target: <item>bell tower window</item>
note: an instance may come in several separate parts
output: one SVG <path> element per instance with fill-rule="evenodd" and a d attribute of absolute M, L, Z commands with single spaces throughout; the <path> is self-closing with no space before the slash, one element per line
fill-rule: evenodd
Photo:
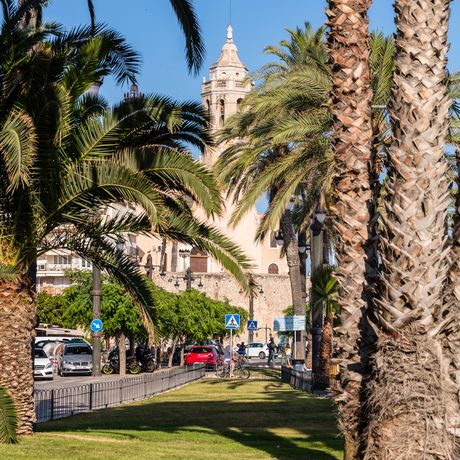
<path fill-rule="evenodd" d="M 242 102 L 243 101 L 240 97 L 237 101 L 237 112 L 239 113 L 241 112 L 241 108 Z"/>
<path fill-rule="evenodd" d="M 219 103 L 220 109 L 220 114 L 219 119 L 220 121 L 219 126 L 222 127 L 224 126 L 225 116 L 225 102 L 222 98 Z"/>

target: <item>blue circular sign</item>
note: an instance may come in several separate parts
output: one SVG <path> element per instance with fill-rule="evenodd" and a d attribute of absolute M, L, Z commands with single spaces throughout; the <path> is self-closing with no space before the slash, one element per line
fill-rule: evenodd
<path fill-rule="evenodd" d="M 91 322 L 90 327 L 93 332 L 101 332 L 103 327 L 103 324 L 101 320 L 99 319 L 95 319 Z"/>

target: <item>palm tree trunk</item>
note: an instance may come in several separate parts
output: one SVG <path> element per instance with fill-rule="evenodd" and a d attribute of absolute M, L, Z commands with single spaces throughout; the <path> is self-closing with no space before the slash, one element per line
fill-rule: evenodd
<path fill-rule="evenodd" d="M 456 193 L 455 212 L 453 226 L 452 244 L 450 253 L 451 263 L 448 279 L 447 293 L 444 303 L 444 309 L 449 312 L 447 319 L 448 323 L 446 328 L 443 332 L 443 355 L 448 367 L 448 377 L 451 383 L 447 387 L 452 393 L 452 399 L 453 405 L 448 414 L 448 422 L 449 430 L 456 433 L 457 439 L 460 438 L 460 193 Z M 460 148 L 456 148 L 456 161 L 457 171 L 460 171 Z M 460 175 L 457 179 L 457 185 L 460 191 Z M 460 457 L 460 451 L 456 454 Z"/>
<path fill-rule="evenodd" d="M 333 324 L 333 319 L 329 316 L 325 316 L 324 321 L 321 338 L 321 342 L 319 358 L 319 380 L 317 383 L 324 388 L 327 388 L 329 384 L 329 369 L 332 352 Z"/>
<path fill-rule="evenodd" d="M 369 373 L 368 356 L 373 337 L 367 318 L 368 301 L 366 288 L 369 276 L 375 269 L 367 263 L 371 242 L 368 225 L 371 219 L 372 197 L 370 180 L 372 131 L 371 122 L 371 107 L 372 93 L 369 69 L 370 43 L 369 25 L 367 13 L 372 0 L 329 0 L 328 21 L 330 28 L 328 43 L 332 68 L 333 90 L 333 112 L 335 119 L 332 135 L 336 168 L 335 190 L 336 202 L 330 209 L 334 215 L 334 224 L 338 237 L 336 252 L 339 265 L 338 272 L 340 313 L 341 327 L 338 331 L 341 364 L 342 388 L 337 401 L 339 408 L 339 421 L 344 437 L 344 459 L 357 459 L 359 454 L 362 426 L 365 421 L 360 401 L 364 381 Z"/>
<path fill-rule="evenodd" d="M 13 281 L 0 280 L 0 322 L 2 329 L 0 336 L 0 386 L 6 389 L 13 400 L 16 409 L 18 420 L 17 434 L 31 434 L 35 417 L 33 393 L 32 350 L 32 342 L 34 335 L 33 329 L 35 322 L 35 306 L 27 275 Z"/>
<path fill-rule="evenodd" d="M 292 212 L 286 209 L 280 221 L 280 225 L 283 237 L 283 242 L 287 263 L 289 270 L 289 275 L 294 315 L 301 315 L 305 316 L 305 305 L 302 293 L 302 285 L 300 269 L 300 261 L 298 248 L 298 244 L 292 218 Z M 295 331 L 295 353 L 294 360 L 305 360 L 305 334 L 301 331 Z"/>
<path fill-rule="evenodd" d="M 444 322 L 443 295 L 448 267 L 445 224 L 449 202 L 447 170 L 444 154 L 448 124 L 448 111 L 451 104 L 445 83 L 446 79 L 447 30 L 450 11 L 450 0 L 396 0 L 395 6 L 397 30 L 396 41 L 396 71 L 390 113 L 393 131 L 393 139 L 389 154 L 390 169 L 381 242 L 383 254 L 382 282 L 376 314 L 382 331 L 374 361 L 374 379 L 368 387 L 369 426 L 366 459 L 389 460 L 405 458 L 448 459 L 454 458 L 454 437 L 448 425 L 450 409 L 456 405 L 448 388 L 448 366 L 443 357 L 441 332 Z"/>

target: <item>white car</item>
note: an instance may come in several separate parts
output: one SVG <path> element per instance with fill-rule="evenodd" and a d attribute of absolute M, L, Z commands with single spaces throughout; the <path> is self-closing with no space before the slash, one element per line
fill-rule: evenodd
<path fill-rule="evenodd" d="M 33 368 L 34 378 L 40 378 L 52 380 L 53 378 L 53 366 L 50 360 L 46 354 L 42 349 L 34 349 L 34 359 Z"/>
<path fill-rule="evenodd" d="M 256 357 L 261 359 L 265 359 L 268 357 L 269 353 L 268 347 L 266 344 L 260 343 L 250 343 L 247 345 L 246 352 L 246 356 L 249 358 L 254 358 Z"/>

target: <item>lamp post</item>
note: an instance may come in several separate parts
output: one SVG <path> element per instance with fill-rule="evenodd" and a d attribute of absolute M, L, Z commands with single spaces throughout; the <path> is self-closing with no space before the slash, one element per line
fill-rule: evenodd
<path fill-rule="evenodd" d="M 185 272 L 184 276 L 175 278 L 175 282 L 174 286 L 178 288 L 180 287 L 179 280 L 181 277 L 186 283 L 186 290 L 191 290 L 192 288 L 192 283 L 198 279 L 199 281 L 197 287 L 201 289 L 203 286 L 202 280 L 201 276 L 195 277 L 190 267 L 188 267 Z M 172 277 L 171 279 L 167 281 L 172 282 Z"/>
<path fill-rule="evenodd" d="M 310 228 L 311 230 L 311 263 L 312 285 L 311 303 L 312 305 L 311 318 L 312 328 L 311 326 L 312 344 L 312 369 L 314 375 L 319 371 L 319 358 L 321 337 L 323 322 L 323 314 L 322 307 L 314 307 L 315 303 L 315 298 L 314 281 L 316 273 L 323 267 L 323 228 L 326 215 L 320 208 L 313 215 Z"/>
<path fill-rule="evenodd" d="M 100 319 L 101 307 L 101 297 L 102 293 L 101 288 L 101 270 L 93 264 L 92 271 L 92 312 L 93 320 Z M 96 332 L 92 330 L 91 334 L 92 338 L 92 377 L 99 377 L 102 375 L 101 370 L 101 331 Z"/>

